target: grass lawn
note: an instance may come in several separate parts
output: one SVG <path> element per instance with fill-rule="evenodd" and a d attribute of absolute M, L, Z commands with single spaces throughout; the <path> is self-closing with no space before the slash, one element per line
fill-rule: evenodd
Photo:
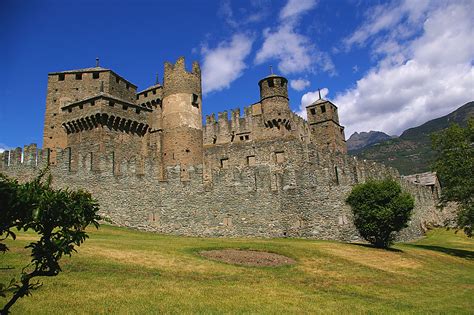
<path fill-rule="evenodd" d="M 474 240 L 466 238 L 463 234 L 442 230 L 431 231 L 424 239 L 411 243 L 398 244 L 390 251 L 376 249 L 362 245 L 325 241 L 289 239 L 214 239 L 167 236 L 102 225 L 99 230 L 89 229 L 90 237 L 71 258 L 67 257 L 62 260 L 63 271 L 59 276 L 40 279 L 45 284 L 31 295 L 20 300 L 11 308 L 12 314 L 121 313 L 308 313 L 474 313 Z M 207 260 L 198 255 L 198 251 L 212 248 L 241 248 L 271 251 L 289 256 L 297 261 L 296 265 L 276 267 L 244 267 Z M 10 252 L 0 256 L 0 282 L 5 282 L 17 274 L 29 260 L 29 252 L 22 247 L 36 236 L 22 232 L 16 241 L 9 241 Z M 7 301 L 0 297 L 0 306 Z M 5 269 L 9 265 L 16 269 Z"/>

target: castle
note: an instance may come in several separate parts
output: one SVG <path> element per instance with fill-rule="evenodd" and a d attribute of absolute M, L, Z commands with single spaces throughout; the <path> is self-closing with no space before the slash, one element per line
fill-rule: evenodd
<path fill-rule="evenodd" d="M 98 67 L 50 73 L 48 77 L 43 149 L 39 151 L 35 144 L 2 153 L 0 157 L 0 172 L 25 180 L 31 178 L 45 165 L 49 165 L 56 187 L 86 188 L 99 200 L 102 214 L 118 225 L 153 231 L 183 235 L 218 236 L 301 237 L 346 240 L 353 240 L 359 237 L 352 222 L 351 211 L 344 201 L 353 185 L 371 178 L 393 177 L 398 179 L 404 188 L 415 196 L 416 206 L 410 225 L 400 233 L 399 239 L 412 239 L 420 236 L 427 225 L 440 223 L 443 219 L 436 208 L 437 192 L 402 179 L 396 170 L 373 162 L 361 161 L 347 155 L 344 128 L 339 123 L 337 107 L 328 100 L 319 99 L 307 107 L 307 121 L 292 112 L 289 106 L 287 78 L 272 74 L 258 81 L 260 100 L 244 109 L 244 116 L 239 109 L 232 110 L 229 119 L 227 111 L 207 116 L 203 126 L 202 111 L 201 72 L 198 62 L 193 62 L 191 71 L 186 70 L 184 58 L 179 58 L 175 64 L 165 63 L 163 85 L 158 83 L 138 93 L 135 85 L 111 70 Z"/>

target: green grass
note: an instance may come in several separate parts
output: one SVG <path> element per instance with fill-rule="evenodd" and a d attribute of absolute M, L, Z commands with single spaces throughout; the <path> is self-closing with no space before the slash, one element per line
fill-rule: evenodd
<path fill-rule="evenodd" d="M 367 246 L 335 242 L 292 239 L 212 239 L 166 236 L 107 226 L 102 226 L 99 231 L 90 229 L 90 237 L 73 257 L 62 259 L 63 272 L 59 276 L 41 279 L 44 285 L 30 296 L 20 300 L 11 309 L 13 314 L 116 313 L 277 313 L 308 313 L 442 313 L 471 314 L 474 309 L 474 240 L 468 239 L 461 233 L 442 230 L 431 231 L 426 238 L 414 243 L 398 244 L 390 251 L 375 249 Z M 297 265 L 278 267 L 244 267 L 211 261 L 198 256 L 197 251 L 211 248 L 245 248 L 270 251 L 286 255 L 297 260 Z M 18 273 L 29 260 L 29 252 L 22 247 L 34 238 L 33 234 L 23 233 L 14 241 L 8 241 L 11 251 L 0 257 L 0 267 L 12 266 L 17 269 L 0 269 L 0 282 L 5 282 Z M 0 297 L 0 306 L 7 301 Z"/>

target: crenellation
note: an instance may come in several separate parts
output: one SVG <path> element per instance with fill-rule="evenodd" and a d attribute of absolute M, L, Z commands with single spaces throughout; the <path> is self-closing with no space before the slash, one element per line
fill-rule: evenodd
<path fill-rule="evenodd" d="M 245 107 L 242 116 L 239 108 L 218 113 L 207 115 L 203 127 L 202 110 L 201 69 L 195 61 L 190 72 L 186 70 L 184 58 L 179 58 L 175 64 L 165 63 L 163 81 L 137 93 L 134 85 L 108 69 L 97 67 L 49 74 L 43 149 L 38 149 L 35 144 L 0 153 L 0 171 L 21 180 L 31 179 L 48 165 L 55 186 L 87 189 L 99 200 L 102 213 L 118 225 L 164 233 L 201 236 L 297 237 L 348 240 L 358 239 L 350 209 L 344 200 L 354 185 L 372 178 L 393 178 L 400 182 L 404 190 L 413 193 L 417 202 L 411 225 L 400 233 L 399 239 L 407 240 L 422 236 L 422 226 L 439 223 L 442 217 L 436 211 L 437 193 L 400 177 L 396 170 L 379 164 L 346 156 L 344 130 L 340 125 L 336 105 L 321 99 L 308 106 L 308 121 L 290 111 L 286 78 L 272 74 L 259 82 L 260 100 Z"/>

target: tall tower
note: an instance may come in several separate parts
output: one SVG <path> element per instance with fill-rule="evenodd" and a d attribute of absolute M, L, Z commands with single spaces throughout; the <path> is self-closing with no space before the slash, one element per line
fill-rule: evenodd
<path fill-rule="evenodd" d="M 344 132 L 344 127 L 339 124 L 337 108 L 334 104 L 327 100 L 322 99 L 320 95 L 320 98 L 308 106 L 306 107 L 307 113 L 307 119 L 310 126 L 311 138 L 311 142 L 315 143 L 321 148 L 327 149 L 334 152 L 346 153 L 347 149 Z"/>
<path fill-rule="evenodd" d="M 260 101 L 262 108 L 262 112 L 264 119 L 265 126 L 271 129 L 283 131 L 291 129 L 290 120 L 290 113 L 288 93 L 288 89 L 287 85 L 288 81 L 286 78 L 276 75 L 273 73 L 259 81 L 260 93 Z"/>
<path fill-rule="evenodd" d="M 163 151 L 163 162 L 164 166 L 172 166 L 180 164 L 183 173 L 187 171 L 187 167 L 191 165 L 202 164 L 203 156 L 202 108 L 201 73 L 198 62 L 193 63 L 191 72 L 187 72 L 185 68 L 185 61 L 182 56 L 175 64 L 165 63 L 163 91 L 162 110 L 163 141 L 162 145 Z"/>

